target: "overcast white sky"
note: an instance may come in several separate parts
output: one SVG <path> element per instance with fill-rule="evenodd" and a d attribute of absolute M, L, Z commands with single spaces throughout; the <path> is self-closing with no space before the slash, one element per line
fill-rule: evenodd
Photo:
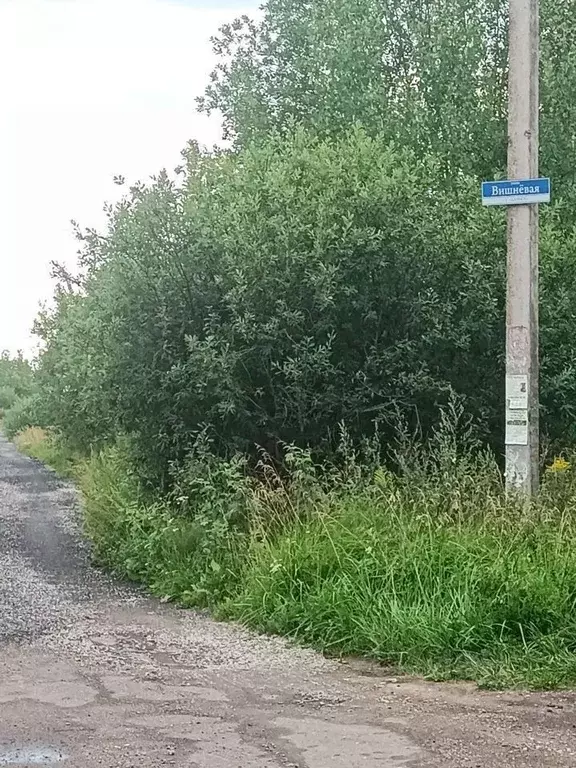
<path fill-rule="evenodd" d="M 242 13 L 255 14 L 261 0 L 0 0 L 0 349 L 31 351 L 34 342 L 29 332 L 40 302 L 51 295 L 49 264 L 52 259 L 74 264 L 77 245 L 71 233 L 70 219 L 76 219 L 83 227 L 101 224 L 103 202 L 117 199 L 122 190 L 112 183 L 114 174 L 123 174 L 129 182 L 148 177 L 163 167 L 173 169 L 180 161 L 180 151 L 190 137 L 210 146 L 220 139 L 219 121 L 195 114 L 194 98 L 201 93 L 214 63 L 208 37 L 222 24 Z"/>

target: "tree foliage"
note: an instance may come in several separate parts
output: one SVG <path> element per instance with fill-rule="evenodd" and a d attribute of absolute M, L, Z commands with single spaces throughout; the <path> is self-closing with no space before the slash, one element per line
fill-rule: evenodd
<path fill-rule="evenodd" d="M 390 0 L 268 0 L 260 24 L 243 19 L 224 27 L 214 46 L 221 59 L 203 102 L 204 110 L 221 109 L 227 133 L 237 141 L 234 151 L 206 154 L 191 143 L 186 153 L 184 174 L 174 181 L 165 173 L 131 188 L 122 204 L 110 209 L 108 232 L 83 232 L 80 278 L 57 268 L 56 310 L 40 317 L 36 327 L 45 344 L 38 374 L 46 420 L 82 450 L 127 434 L 144 472 L 156 482 L 164 481 L 204 434 L 218 454 L 255 453 L 257 444 L 276 456 L 286 442 L 311 446 L 318 453 L 331 454 L 341 422 L 358 441 L 377 428 L 385 441 L 389 422 L 399 413 L 425 434 L 448 398 L 458 396 L 486 439 L 498 448 L 502 431 L 505 264 L 505 228 L 503 211 L 483 211 L 478 200 L 478 178 L 504 172 L 506 143 L 506 3 L 502 0 L 427 0 L 408 4 Z M 572 440 L 576 381 L 572 339 L 576 328 L 576 241 L 573 197 L 576 72 L 573 12 L 576 0 L 543 0 L 542 127 L 543 169 L 554 175 L 556 202 L 542 216 L 542 423 L 551 440 Z"/>
<path fill-rule="evenodd" d="M 13 357 L 7 350 L 0 353 L 0 411 L 6 410 L 13 406 L 19 398 L 29 396 L 32 392 L 34 387 L 33 376 L 33 370 L 28 360 L 23 357 L 22 352 Z"/>
<path fill-rule="evenodd" d="M 70 439 L 85 447 L 121 432 L 131 435 L 140 457 L 154 477 L 165 476 L 171 463 L 185 458 L 199 433 L 208 425 L 218 452 L 252 452 L 257 444 L 273 452 L 283 443 L 309 444 L 322 451 L 332 451 L 341 421 L 358 439 L 403 410 L 426 430 L 436 417 L 438 406 L 457 392 L 489 438 L 499 433 L 503 373 L 502 364 L 504 309 L 504 217 L 476 204 L 476 188 L 464 175 L 449 187 L 438 180 L 438 160 L 391 146 L 358 130 L 345 138 L 319 140 L 300 129 L 292 138 L 278 138 L 237 155 L 208 156 L 189 148 L 185 183 L 179 186 L 164 173 L 147 186 L 136 186 L 122 204 L 111 211 L 108 236 L 88 242 L 86 260 L 89 265 L 81 293 L 60 291 L 57 312 L 40 327 L 48 344 L 38 374 L 51 419 Z M 575 294 L 570 263 L 576 246 L 573 238 L 556 233 L 551 220 L 544 242 L 544 257 L 553 264 L 555 280 L 544 279 L 544 291 L 552 318 L 550 339 L 559 337 L 554 323 Z M 557 435 L 566 427 L 554 403 L 572 390 L 571 351 L 560 344 L 544 356 L 546 375 L 544 397 L 555 417 L 548 424 Z"/>
<path fill-rule="evenodd" d="M 436 154 L 447 171 L 459 170 L 488 179 L 506 170 L 508 0 L 422 0 L 408 3 L 395 0 L 268 0 L 260 24 L 245 18 L 223 27 L 213 44 L 219 61 L 199 106 L 206 111 L 218 110 L 224 117 L 225 134 L 242 147 L 253 141 L 265 141 L 271 131 L 286 131 L 295 123 L 306 125 L 321 137 L 345 134 L 352 123 L 360 123 L 373 135 L 383 135 L 419 152 Z M 542 57 L 541 108 L 542 170 L 553 177 L 557 193 L 565 194 L 575 180 L 576 120 L 576 49 L 576 0 L 541 0 Z"/>

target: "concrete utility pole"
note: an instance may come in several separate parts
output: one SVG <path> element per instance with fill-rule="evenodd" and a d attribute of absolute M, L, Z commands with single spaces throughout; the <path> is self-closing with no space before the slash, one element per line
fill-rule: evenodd
<path fill-rule="evenodd" d="M 506 475 L 507 487 L 531 495 L 537 490 L 539 482 L 539 380 L 538 325 L 538 255 L 539 223 L 538 204 L 525 205 L 512 205 L 508 210 L 508 261 L 506 369 Z M 509 179 L 538 178 L 539 135 L 539 0 L 509 0 L 509 136 L 508 163 Z"/>

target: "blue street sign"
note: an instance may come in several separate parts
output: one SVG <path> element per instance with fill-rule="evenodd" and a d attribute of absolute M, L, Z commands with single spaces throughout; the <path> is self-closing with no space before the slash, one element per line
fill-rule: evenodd
<path fill-rule="evenodd" d="M 551 196 L 551 183 L 549 178 L 542 178 L 538 179 L 494 181 L 482 182 L 482 204 L 486 206 L 503 205 L 518 205 L 544 203 L 550 202 Z"/>

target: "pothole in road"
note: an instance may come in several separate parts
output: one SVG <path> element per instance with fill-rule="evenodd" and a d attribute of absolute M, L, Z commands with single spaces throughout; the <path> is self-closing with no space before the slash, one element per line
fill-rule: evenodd
<path fill-rule="evenodd" d="M 42 765 L 53 765 L 65 761 L 68 757 L 59 750 L 52 747 L 41 746 L 25 747 L 16 748 L 12 746 L 8 748 L 0 746 L 0 766 L 19 766 Z"/>

